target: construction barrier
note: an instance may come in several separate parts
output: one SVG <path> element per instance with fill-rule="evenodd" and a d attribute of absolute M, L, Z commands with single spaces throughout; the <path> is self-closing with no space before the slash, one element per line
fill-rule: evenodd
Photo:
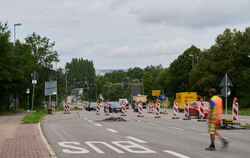
<path fill-rule="evenodd" d="M 121 116 L 126 116 L 126 103 L 123 99 L 122 101 L 122 111 Z"/>
<path fill-rule="evenodd" d="M 100 104 L 98 100 L 97 102 L 96 111 L 96 115 L 100 115 Z"/>
<path fill-rule="evenodd" d="M 156 113 L 155 118 L 160 118 L 161 117 L 160 114 L 160 101 L 158 100 L 156 100 L 156 106 L 155 111 L 156 109 L 155 115 Z"/>
<path fill-rule="evenodd" d="M 165 100 L 164 103 L 164 113 L 167 114 L 168 114 L 168 107 L 167 109 L 168 100 Z"/>
<path fill-rule="evenodd" d="M 55 102 L 53 100 L 51 107 L 52 114 L 55 114 Z"/>
<path fill-rule="evenodd" d="M 205 117 L 204 111 L 205 113 L 204 106 L 203 99 L 200 99 L 200 106 L 199 115 L 199 119 L 196 121 L 201 122 L 206 122 L 206 119 L 204 119 Z"/>
<path fill-rule="evenodd" d="M 185 100 L 184 103 L 184 110 L 185 118 L 184 116 L 183 120 L 191 120 L 190 116 L 189 115 L 189 103 L 188 105 L 187 100 Z"/>
<path fill-rule="evenodd" d="M 178 105 L 175 99 L 173 109 L 173 115 L 172 119 L 179 119 L 179 117 L 177 115 L 178 109 Z"/>
<path fill-rule="evenodd" d="M 153 110 L 154 106 L 154 102 L 152 101 L 150 101 L 149 104 L 148 112 L 151 113 L 155 110 Z"/>
<path fill-rule="evenodd" d="M 69 102 L 65 102 L 64 105 L 64 114 L 70 114 L 70 103 Z"/>
<path fill-rule="evenodd" d="M 137 102 L 138 108 L 138 113 L 137 117 L 144 117 L 144 115 L 142 115 L 142 101 L 140 99 L 138 104 Z"/>
<path fill-rule="evenodd" d="M 233 103 L 233 108 L 232 112 L 233 116 L 233 120 L 234 122 L 238 120 L 238 113 L 239 105 L 237 101 L 237 98 L 234 98 Z"/>
<path fill-rule="evenodd" d="M 108 101 L 105 101 L 104 103 L 104 107 L 105 115 L 109 115 L 109 108 Z"/>

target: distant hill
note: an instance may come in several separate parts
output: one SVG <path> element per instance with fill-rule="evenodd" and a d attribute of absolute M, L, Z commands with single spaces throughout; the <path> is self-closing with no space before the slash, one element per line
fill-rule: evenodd
<path fill-rule="evenodd" d="M 102 76 L 106 74 L 107 73 L 112 73 L 110 72 L 121 70 L 125 72 L 128 72 L 128 69 L 95 69 L 95 72 L 97 76 Z"/>

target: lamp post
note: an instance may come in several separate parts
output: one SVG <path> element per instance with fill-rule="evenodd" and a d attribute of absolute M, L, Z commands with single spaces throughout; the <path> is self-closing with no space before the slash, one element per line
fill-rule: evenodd
<path fill-rule="evenodd" d="M 16 28 L 17 26 L 21 26 L 23 24 L 19 23 L 15 23 L 17 24 L 14 24 L 14 45 L 16 41 Z"/>
<path fill-rule="evenodd" d="M 192 57 L 192 70 L 194 67 L 194 55 L 193 54 L 189 54 L 190 57 Z"/>

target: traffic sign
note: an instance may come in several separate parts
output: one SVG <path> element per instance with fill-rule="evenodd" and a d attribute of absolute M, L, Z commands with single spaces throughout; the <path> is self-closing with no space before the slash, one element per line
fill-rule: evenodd
<path fill-rule="evenodd" d="M 227 74 L 223 77 L 223 78 L 219 86 L 222 87 L 227 87 L 225 86 L 229 87 L 233 87 L 233 85 L 230 79 Z"/>
<path fill-rule="evenodd" d="M 35 71 L 31 73 L 31 79 L 34 80 L 38 80 L 39 76 L 39 73 Z"/>
<path fill-rule="evenodd" d="M 166 95 L 165 94 L 161 94 L 160 98 L 162 99 L 160 100 L 166 100 Z"/>
<path fill-rule="evenodd" d="M 225 88 L 227 87 L 223 87 L 221 90 L 221 94 L 225 97 L 229 97 L 231 94 L 231 89 L 229 87 Z M 227 92 L 226 93 L 226 91 L 227 91 Z"/>
<path fill-rule="evenodd" d="M 49 81 L 45 82 L 45 96 L 56 95 L 57 93 L 57 81 Z"/>
<path fill-rule="evenodd" d="M 160 96 L 161 91 L 159 90 L 152 90 L 152 96 Z"/>

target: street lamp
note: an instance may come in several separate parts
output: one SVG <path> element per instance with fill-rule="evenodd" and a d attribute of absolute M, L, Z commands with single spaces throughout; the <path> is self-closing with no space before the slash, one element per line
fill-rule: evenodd
<path fill-rule="evenodd" d="M 14 24 L 14 45 L 16 41 L 16 28 L 17 26 L 21 26 L 23 24 L 19 23 L 15 23 L 17 24 Z"/>
<path fill-rule="evenodd" d="M 65 72 L 66 78 L 66 82 L 65 80 L 66 84 L 66 96 L 67 94 L 67 76 L 69 69 L 63 69 L 64 74 Z"/>
<path fill-rule="evenodd" d="M 194 67 L 194 55 L 193 54 L 189 54 L 190 57 L 192 57 L 192 70 Z"/>

